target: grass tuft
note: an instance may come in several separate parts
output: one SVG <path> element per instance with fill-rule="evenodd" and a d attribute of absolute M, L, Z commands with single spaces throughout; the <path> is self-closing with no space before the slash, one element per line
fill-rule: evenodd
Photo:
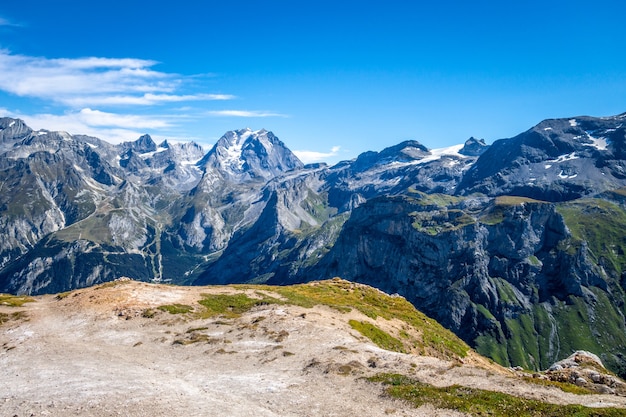
<path fill-rule="evenodd" d="M 158 308 L 159 310 L 167 312 L 171 314 L 184 314 L 189 313 L 193 311 L 193 307 L 188 305 L 180 304 L 173 304 L 171 305 L 167 305 L 159 306 Z"/>
<path fill-rule="evenodd" d="M 13 312 L 9 314 L 0 312 L 0 325 L 1 325 L 10 321 L 14 321 L 24 319 L 28 317 L 26 312 L 21 311 L 16 311 L 18 312 Z"/>
<path fill-rule="evenodd" d="M 34 302 L 35 300 L 34 298 L 26 296 L 18 296 L 7 294 L 0 294 L 0 305 L 3 305 L 13 307 L 20 307 L 24 304 L 28 302 Z"/>
<path fill-rule="evenodd" d="M 552 380 L 537 378 L 526 376 L 522 378 L 527 382 L 538 385 L 555 387 L 565 392 L 574 394 L 579 395 L 586 395 L 595 394 L 598 393 L 587 388 L 578 386 L 568 382 L 561 382 Z M 603 372 L 607 372 L 604 369 Z"/>
<path fill-rule="evenodd" d="M 252 298 L 242 292 L 237 294 L 203 294 L 203 299 L 197 302 L 206 308 L 206 311 L 200 314 L 205 318 L 221 315 L 230 318 L 235 318 L 239 317 L 244 313 L 257 306 L 280 303 L 278 299 L 259 293 L 259 298 Z"/>
<path fill-rule="evenodd" d="M 349 324 L 353 328 L 369 339 L 378 346 L 383 349 L 402 353 L 406 353 L 402 342 L 371 323 L 353 320 L 349 320 Z"/>
<path fill-rule="evenodd" d="M 548 416 L 555 417 L 585 417 L 624 416 L 626 412 L 622 409 L 608 408 L 589 408 L 579 405 L 557 405 L 534 400 L 521 398 L 503 393 L 454 385 L 447 387 L 435 387 L 405 376 L 396 374 L 381 374 L 367 379 L 367 380 L 387 385 L 386 392 L 389 396 L 407 401 L 417 407 L 426 404 L 430 404 L 437 408 L 453 410 L 477 416 L 507 417 L 511 416 L 522 417 Z"/>

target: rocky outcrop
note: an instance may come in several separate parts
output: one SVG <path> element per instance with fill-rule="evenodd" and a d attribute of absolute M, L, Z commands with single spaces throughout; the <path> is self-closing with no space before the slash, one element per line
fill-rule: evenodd
<path fill-rule="evenodd" d="M 614 394 L 622 396 L 626 396 L 626 384 L 621 380 L 610 373 L 604 366 L 600 358 L 596 355 L 590 352 L 584 351 L 576 351 L 568 357 L 555 363 L 545 372 L 541 374 L 533 374 L 535 378 L 545 379 L 558 382 L 565 382 L 577 385 L 602 394 Z"/>
<path fill-rule="evenodd" d="M 484 139 L 478 139 L 471 136 L 465 143 L 463 147 L 459 152 L 460 154 L 468 156 L 479 156 L 486 151 L 490 147 L 486 143 Z"/>

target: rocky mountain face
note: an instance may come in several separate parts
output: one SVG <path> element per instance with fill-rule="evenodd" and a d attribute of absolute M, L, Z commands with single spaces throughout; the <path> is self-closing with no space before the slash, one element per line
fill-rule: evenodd
<path fill-rule="evenodd" d="M 602 118 L 580 117 L 569 119 L 547 120 L 527 131 L 513 138 L 496 141 L 467 173 L 457 187 L 455 193 L 466 195 L 477 192 L 492 196 L 507 194 L 518 195 L 549 201 L 570 200 L 594 194 L 626 185 L 626 167 L 624 159 L 626 146 L 626 113 L 615 117 Z"/>
<path fill-rule="evenodd" d="M 588 199 L 558 204 L 517 197 L 455 197 L 420 193 L 412 196 L 382 197 L 370 200 L 353 211 L 332 248 L 324 258 L 307 272 L 313 278 L 337 275 L 353 281 L 367 283 L 388 292 L 401 294 L 426 313 L 451 329 L 483 354 L 503 364 L 541 370 L 578 347 L 601 353 L 612 368 L 623 372 L 623 354 L 626 350 L 626 330 L 624 318 L 624 241 L 623 229 L 626 211 L 616 203 L 598 199 Z"/>
<path fill-rule="evenodd" d="M 263 283 L 288 284 L 338 276 L 405 296 L 411 303 L 451 329 L 477 350 L 503 364 L 541 369 L 581 348 L 595 353 L 613 370 L 626 375 L 625 271 L 626 181 L 626 115 L 603 118 L 582 117 L 546 121 L 513 138 L 488 144 L 472 137 L 465 144 L 443 149 L 429 149 L 414 140 L 330 166 L 324 164 L 304 165 L 272 132 L 245 129 L 226 133 L 206 154 L 198 144 L 156 143 L 147 134 L 133 142 L 112 145 L 95 138 L 58 132 L 33 131 L 20 120 L 0 118 L 0 234 L 0 291 L 24 294 L 61 292 L 127 276 L 137 280 L 189 284 Z"/>

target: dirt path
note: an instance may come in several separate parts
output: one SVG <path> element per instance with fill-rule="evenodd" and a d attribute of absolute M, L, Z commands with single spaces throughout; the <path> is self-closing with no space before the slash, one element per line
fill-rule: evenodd
<path fill-rule="evenodd" d="M 6 322 L 0 329 L 0 412 L 2 416 L 242 416 L 435 416 L 462 415 L 427 407 L 417 410 L 403 403 L 381 396 L 383 388 L 360 378 L 382 372 L 400 372 L 436 385 L 458 384 L 507 392 L 551 402 L 626 407 L 626 399 L 614 396 L 577 396 L 555 389 L 526 384 L 497 370 L 458 365 L 432 358 L 387 352 L 374 346 L 348 326 L 348 316 L 325 307 L 309 309 L 271 305 L 256 308 L 237 319 L 186 320 L 181 316 L 159 311 L 151 318 L 141 316 L 145 310 L 167 304 L 195 304 L 203 292 L 233 290 L 225 288 L 183 288 L 131 282 L 116 287 L 82 290 L 61 300 L 48 295 L 18 308 L 0 307 L 1 312 L 27 311 L 28 319 Z"/>

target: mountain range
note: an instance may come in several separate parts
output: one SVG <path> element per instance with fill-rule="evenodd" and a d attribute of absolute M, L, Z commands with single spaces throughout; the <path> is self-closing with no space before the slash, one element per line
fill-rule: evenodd
<path fill-rule="evenodd" d="M 206 153 L 197 143 L 156 143 L 147 134 L 132 142 L 114 145 L 93 137 L 32 129 L 19 119 L 0 118 L 0 265 L 0 291 L 18 294 L 57 293 L 109 281 L 125 276 L 138 280 L 189 285 L 245 283 L 292 284 L 337 276 L 399 294 L 451 330 L 477 350 L 504 365 L 543 369 L 575 350 L 584 349 L 598 354 L 609 368 L 621 375 L 626 375 L 626 255 L 626 114 L 604 118 L 580 117 L 547 120 L 513 138 L 497 140 L 491 145 L 472 137 L 459 146 L 432 150 L 413 140 L 330 166 L 323 164 L 304 165 L 271 131 L 245 129 L 228 132 Z"/>

